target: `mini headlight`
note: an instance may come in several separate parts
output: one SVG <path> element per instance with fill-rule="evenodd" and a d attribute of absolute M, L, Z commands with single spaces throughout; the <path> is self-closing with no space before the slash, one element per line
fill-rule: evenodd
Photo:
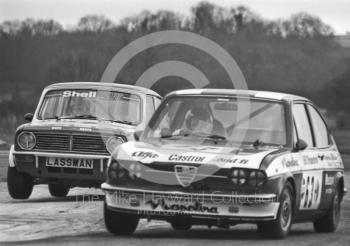
<path fill-rule="evenodd" d="M 125 142 L 124 141 L 121 137 L 113 136 L 111 136 L 106 142 L 106 148 L 110 154 L 112 154 L 116 148 L 117 147 L 121 144 Z"/>
<path fill-rule="evenodd" d="M 17 138 L 17 142 L 20 148 L 25 149 L 23 150 L 28 150 L 33 149 L 36 143 L 36 139 L 35 135 L 31 132 L 23 132 L 19 134 Z"/>
<path fill-rule="evenodd" d="M 247 174 L 245 170 L 241 169 L 233 169 L 230 177 L 233 184 L 238 185 L 240 186 L 245 184 L 247 180 Z"/>

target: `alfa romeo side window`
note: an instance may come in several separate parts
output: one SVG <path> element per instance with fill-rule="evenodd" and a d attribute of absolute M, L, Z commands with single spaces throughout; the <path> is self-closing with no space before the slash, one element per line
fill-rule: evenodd
<path fill-rule="evenodd" d="M 161 100 L 159 98 L 155 97 L 153 97 L 154 101 L 155 108 L 156 110 L 159 106 L 161 102 Z"/>
<path fill-rule="evenodd" d="M 311 120 L 313 130 L 315 138 L 316 146 L 317 147 L 321 148 L 323 147 L 327 147 L 329 144 L 329 139 L 327 127 L 326 127 L 325 123 L 316 109 L 312 106 L 308 105 L 308 109 Z"/>
<path fill-rule="evenodd" d="M 313 142 L 310 124 L 304 104 L 294 104 L 292 107 L 293 115 L 295 123 L 297 129 L 298 137 L 306 142 L 308 146 L 313 146 Z"/>
<path fill-rule="evenodd" d="M 146 96 L 146 113 L 145 118 L 146 116 L 146 121 L 147 123 L 153 114 L 155 110 L 155 107 L 153 99 L 151 96 Z"/>

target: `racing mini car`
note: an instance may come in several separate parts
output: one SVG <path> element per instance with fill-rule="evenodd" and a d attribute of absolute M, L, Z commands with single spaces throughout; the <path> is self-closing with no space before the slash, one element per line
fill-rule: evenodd
<path fill-rule="evenodd" d="M 308 99 L 298 96 L 280 93 L 259 91 L 210 89 L 189 89 L 168 94 L 154 114 L 145 130 L 141 134 L 135 133 L 135 141 L 122 144 L 117 147 L 108 166 L 107 181 L 101 185 L 105 194 L 104 217 L 107 230 L 117 236 L 134 233 L 140 218 L 163 220 L 168 221 L 175 230 L 188 230 L 194 225 L 216 226 L 224 228 L 241 223 L 254 223 L 262 236 L 277 238 L 285 238 L 289 233 L 294 222 L 313 222 L 315 232 L 334 232 L 339 224 L 341 203 L 346 191 L 344 187 L 344 170 L 342 160 L 333 138 L 316 106 Z"/>
<path fill-rule="evenodd" d="M 16 199 L 27 199 L 31 195 L 34 184 L 47 184 L 51 195 L 58 197 L 65 197 L 71 187 L 100 187 L 101 183 L 105 181 L 105 173 L 111 151 L 118 145 L 133 139 L 133 133 L 138 129 L 143 129 L 156 108 L 160 103 L 160 96 L 151 90 L 135 86 L 112 83 L 76 82 L 52 84 L 44 89 L 35 113 L 25 115 L 25 119 L 30 122 L 17 127 L 14 143 L 10 150 L 7 180 L 9 194 Z"/>

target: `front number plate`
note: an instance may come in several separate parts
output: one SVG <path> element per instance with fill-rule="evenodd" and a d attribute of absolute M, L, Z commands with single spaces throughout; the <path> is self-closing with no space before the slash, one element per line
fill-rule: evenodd
<path fill-rule="evenodd" d="M 51 167 L 57 167 L 74 168 L 93 169 L 93 160 L 83 159 L 64 158 L 54 157 L 48 157 L 46 160 L 46 166 Z"/>

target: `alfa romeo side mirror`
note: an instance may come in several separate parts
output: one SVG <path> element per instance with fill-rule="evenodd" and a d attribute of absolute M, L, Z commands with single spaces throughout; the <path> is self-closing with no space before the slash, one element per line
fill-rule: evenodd
<path fill-rule="evenodd" d="M 300 151 L 306 149 L 308 145 L 307 144 L 303 139 L 299 139 L 296 144 L 295 149 L 296 151 Z"/>
<path fill-rule="evenodd" d="M 143 131 L 137 131 L 135 132 L 134 132 L 133 136 L 134 134 L 134 137 L 135 141 L 139 141 L 139 139 Z"/>

